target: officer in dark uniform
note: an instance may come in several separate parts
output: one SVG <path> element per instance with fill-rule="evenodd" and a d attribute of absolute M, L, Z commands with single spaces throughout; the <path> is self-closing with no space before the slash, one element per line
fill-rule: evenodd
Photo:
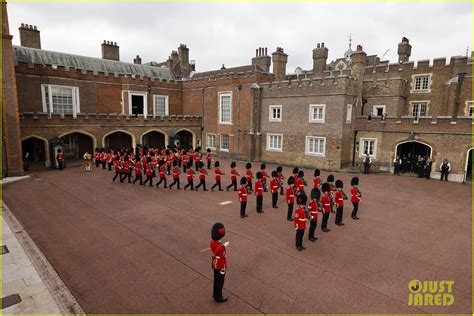
<path fill-rule="evenodd" d="M 228 298 L 223 296 L 222 292 L 224 284 L 227 267 L 226 254 L 226 248 L 229 244 L 228 242 L 224 243 L 220 240 L 225 236 L 225 229 L 223 223 L 215 223 L 212 228 L 211 233 L 211 237 L 210 248 L 212 252 L 212 268 L 214 272 L 213 299 L 218 303 L 226 302 Z"/>

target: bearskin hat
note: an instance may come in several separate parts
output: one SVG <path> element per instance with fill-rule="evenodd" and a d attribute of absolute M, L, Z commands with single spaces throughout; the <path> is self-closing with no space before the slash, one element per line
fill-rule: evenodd
<path fill-rule="evenodd" d="M 296 166 L 293 170 L 293 174 L 296 175 L 294 174 L 298 174 L 299 170 L 298 166 L 297 168 Z"/>
<path fill-rule="evenodd" d="M 334 175 L 329 175 L 327 178 L 327 182 L 334 182 Z"/>
<path fill-rule="evenodd" d="M 219 161 L 215 161 L 214 165 L 216 168 L 220 166 L 220 165 Z"/>
<path fill-rule="evenodd" d="M 177 161 L 173 161 L 173 165 L 175 168 L 178 164 Z"/>
<path fill-rule="evenodd" d="M 207 148 L 207 152 L 210 153 L 211 151 L 211 149 L 209 148 Z"/>
<path fill-rule="evenodd" d="M 165 161 L 164 160 L 160 160 L 159 162 L 159 166 L 163 166 L 165 163 Z"/>
<path fill-rule="evenodd" d="M 321 189 L 322 192 L 324 193 L 328 192 L 330 188 L 330 184 L 326 182 L 327 183 L 323 183 Z"/>
<path fill-rule="evenodd" d="M 357 177 L 353 177 L 351 180 L 351 184 L 352 186 L 356 186 L 359 185 L 359 178 Z"/>
<path fill-rule="evenodd" d="M 288 185 L 293 185 L 294 183 L 294 177 L 292 176 L 290 176 L 287 181 Z"/>
<path fill-rule="evenodd" d="M 307 197 L 305 193 L 300 193 L 297 198 L 297 204 L 300 205 L 306 205 L 307 201 Z"/>
<path fill-rule="evenodd" d="M 311 198 L 312 200 L 317 199 L 315 200 L 320 200 L 321 192 L 319 189 L 315 188 L 314 187 L 311 191 Z"/>
<path fill-rule="evenodd" d="M 221 223 L 215 223 L 212 228 L 211 232 L 211 236 L 212 240 L 217 241 L 221 239 L 225 236 L 225 228 L 223 224 Z"/>
<path fill-rule="evenodd" d="M 283 169 L 283 167 L 282 166 L 278 166 L 276 170 L 277 170 L 277 172 L 281 173 Z"/>
<path fill-rule="evenodd" d="M 204 163 L 201 161 L 200 160 L 199 167 L 202 168 L 204 167 Z"/>
<path fill-rule="evenodd" d="M 236 166 L 236 162 L 234 161 L 232 161 L 230 166 L 231 168 L 235 168 Z"/>
<path fill-rule="evenodd" d="M 252 167 L 251 163 L 249 161 L 246 165 L 246 169 L 251 169 Z"/>
<path fill-rule="evenodd" d="M 272 171 L 271 174 L 272 177 L 275 178 L 276 178 L 278 174 L 277 171 Z"/>
<path fill-rule="evenodd" d="M 256 178 L 258 179 L 262 179 L 263 177 L 262 171 L 261 173 L 260 171 L 256 173 Z"/>
<path fill-rule="evenodd" d="M 261 169 L 262 170 L 266 169 L 266 165 L 265 164 L 261 164 L 260 170 Z"/>
<path fill-rule="evenodd" d="M 314 173 L 314 177 L 316 177 L 320 176 L 320 170 L 319 169 L 315 169 Z"/>
<path fill-rule="evenodd" d="M 246 177 L 242 177 L 240 181 L 241 186 L 242 185 L 246 185 L 247 184 L 247 180 Z"/>
<path fill-rule="evenodd" d="M 336 188 L 343 188 L 343 181 L 340 180 L 336 180 L 335 184 Z"/>
<path fill-rule="evenodd" d="M 304 171 L 303 170 L 299 170 L 298 172 L 298 176 L 299 178 L 303 178 L 304 176 Z"/>

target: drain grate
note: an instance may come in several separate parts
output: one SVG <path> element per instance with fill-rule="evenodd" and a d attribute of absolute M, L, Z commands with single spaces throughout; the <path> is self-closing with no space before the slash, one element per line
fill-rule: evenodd
<path fill-rule="evenodd" d="M 6 245 L 2 246 L 1 247 L 1 255 L 3 255 L 9 253 L 9 250 Z"/>
<path fill-rule="evenodd" d="M 22 301 L 20 296 L 17 294 L 13 294 L 2 298 L 2 306 L 1 308 L 3 309 L 19 303 Z"/>

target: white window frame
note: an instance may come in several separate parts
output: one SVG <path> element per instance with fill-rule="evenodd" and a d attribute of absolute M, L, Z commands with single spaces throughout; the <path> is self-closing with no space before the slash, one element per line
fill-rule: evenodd
<path fill-rule="evenodd" d="M 155 117 L 157 116 L 156 111 L 156 97 L 160 97 L 165 98 L 165 115 L 163 116 L 169 116 L 169 97 L 170 96 L 166 95 L 153 94 L 153 117 Z"/>
<path fill-rule="evenodd" d="M 411 93 L 427 93 L 431 92 L 432 80 L 432 73 L 426 73 L 424 74 L 418 74 L 412 75 L 411 89 Z M 421 77 L 428 77 L 428 85 L 427 89 L 423 89 L 422 86 L 420 89 L 416 89 L 416 84 L 415 86 L 416 80 L 416 78 L 420 78 Z"/>
<path fill-rule="evenodd" d="M 382 117 L 377 115 L 377 109 L 383 109 L 382 114 L 385 113 L 386 113 L 386 105 L 374 105 L 373 107 L 373 111 L 372 116 L 375 117 Z"/>
<path fill-rule="evenodd" d="M 53 85 L 43 84 L 41 86 L 42 101 L 42 105 L 43 111 L 52 114 L 53 112 L 53 106 L 51 88 L 68 88 L 72 90 L 72 95 L 73 111 L 72 113 L 73 117 L 77 117 L 77 113 L 80 113 L 80 103 L 79 88 L 74 86 Z M 48 90 L 48 101 L 47 103 L 46 101 L 46 94 L 45 92 L 47 88 Z M 49 110 L 47 107 L 48 102 L 49 106 Z"/>
<path fill-rule="evenodd" d="M 370 157 L 374 159 L 376 158 L 377 154 L 377 138 L 360 138 L 359 141 L 359 157 L 362 158 L 366 156 L 364 149 L 364 142 L 367 141 L 374 141 L 374 145 L 373 154 L 371 155 L 369 154 Z"/>
<path fill-rule="evenodd" d="M 410 109 L 409 116 L 416 122 L 418 122 L 420 117 L 423 118 L 424 118 L 428 117 L 429 109 L 429 100 L 419 100 L 415 101 L 410 101 L 410 106 L 409 111 Z M 413 113 L 415 104 L 426 104 L 426 108 L 424 117 L 419 115 L 421 113 L 421 108 L 418 109 L 418 115 L 414 117 Z"/>
<path fill-rule="evenodd" d="M 309 122 L 312 123 L 325 123 L 325 111 L 326 105 L 324 104 L 310 104 L 309 107 Z M 313 119 L 313 109 L 315 109 L 316 108 L 322 108 L 322 119 Z"/>
<path fill-rule="evenodd" d="M 282 122 L 282 105 L 270 105 L 269 108 L 269 122 Z M 275 109 L 279 109 L 280 111 L 280 117 L 278 118 L 274 118 L 273 115 L 273 110 Z"/>
<path fill-rule="evenodd" d="M 143 114 L 144 118 L 147 118 L 148 114 L 148 107 L 147 103 L 148 99 L 148 94 L 147 92 L 135 91 L 128 91 L 128 99 L 129 115 L 132 115 L 132 96 L 143 96 L 144 100 L 143 110 Z"/>
<path fill-rule="evenodd" d="M 211 133 L 207 133 L 206 136 L 206 147 L 212 149 L 210 150 L 215 150 L 217 145 L 217 134 Z M 210 136 L 213 136 L 214 138 L 214 146 L 210 146 L 210 144 L 209 140 Z"/>
<path fill-rule="evenodd" d="M 270 151 L 283 152 L 283 134 L 267 133 L 266 148 L 267 151 Z M 271 142 L 270 141 L 271 137 L 280 137 L 281 139 L 281 148 L 271 147 L 270 146 Z"/>
<path fill-rule="evenodd" d="M 473 108 L 474 111 L 474 101 L 470 100 L 468 101 L 466 101 L 465 114 L 466 117 L 470 117 L 472 118 L 473 116 L 469 114 L 471 108 Z"/>
<path fill-rule="evenodd" d="M 220 137 L 220 151 L 227 152 L 229 152 L 230 148 L 230 135 L 228 134 L 221 134 Z M 228 147 L 227 149 L 223 149 L 222 146 L 223 141 L 222 143 L 223 136 L 227 136 L 228 138 Z"/>
<path fill-rule="evenodd" d="M 314 136 L 306 136 L 305 145 L 305 155 L 311 156 L 324 157 L 325 157 L 326 147 L 326 137 Z M 310 146 L 309 145 L 311 139 L 316 139 L 321 140 L 324 142 L 323 151 L 322 153 L 310 152 L 309 149 Z"/>
<path fill-rule="evenodd" d="M 223 125 L 232 125 L 232 108 L 233 110 L 232 102 L 233 100 L 231 91 L 227 91 L 229 92 L 222 92 L 218 93 L 218 107 L 219 105 L 218 112 L 218 124 Z M 221 114 L 222 110 L 222 97 L 225 96 L 230 96 L 230 109 L 229 122 L 224 122 L 223 123 Z"/>
<path fill-rule="evenodd" d="M 346 113 L 346 124 L 351 124 L 352 122 L 352 115 L 353 105 L 351 104 L 347 104 Z"/>

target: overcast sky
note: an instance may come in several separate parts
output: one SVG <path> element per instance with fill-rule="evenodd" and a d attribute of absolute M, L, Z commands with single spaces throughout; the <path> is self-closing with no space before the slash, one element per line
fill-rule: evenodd
<path fill-rule="evenodd" d="M 321 3 L 317 2 L 293 3 L 73 3 L 12 3 L 8 4 L 10 28 L 15 46 L 20 44 L 18 28 L 21 22 L 36 25 L 41 32 L 41 43 L 43 49 L 96 57 L 101 57 L 101 44 L 104 39 L 117 42 L 120 47 L 120 57 L 122 61 L 132 62 L 135 55 L 140 54 L 143 62 L 154 61 L 165 61 L 172 50 L 176 50 L 180 43 L 186 43 L 190 51 L 190 59 L 195 60 L 197 71 L 219 69 L 223 63 L 228 67 L 246 65 L 250 63 L 257 47 L 268 47 L 269 54 L 281 46 L 289 56 L 287 72 L 293 72 L 297 65 L 309 70 L 312 66 L 312 49 L 321 41 L 329 48 L 329 61 L 342 56 L 348 47 L 348 35 L 352 34 L 354 50 L 357 44 L 363 45 L 365 53 L 382 55 L 389 49 L 384 58 L 397 63 L 397 45 L 403 36 L 407 37 L 413 47 L 411 60 L 417 60 L 466 54 L 467 45 L 472 51 L 472 3 L 441 3 Z"/>

